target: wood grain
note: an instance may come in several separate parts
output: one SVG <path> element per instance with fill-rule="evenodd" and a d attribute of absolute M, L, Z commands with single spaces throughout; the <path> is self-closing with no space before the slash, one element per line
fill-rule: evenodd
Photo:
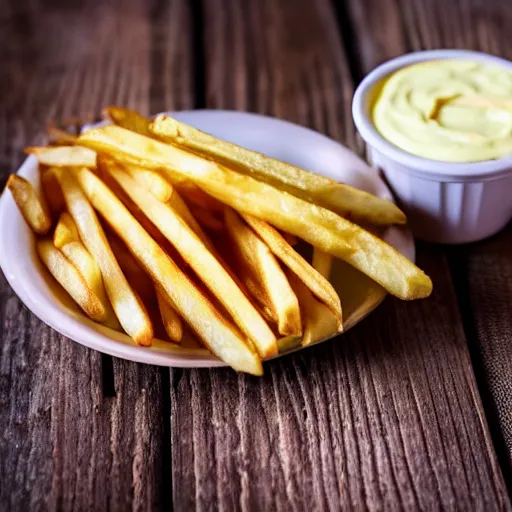
<path fill-rule="evenodd" d="M 510 381 L 512 377 L 512 358 L 508 356 L 512 348 L 510 333 L 511 315 L 505 304 L 509 304 L 512 297 L 509 276 L 512 270 L 512 231 L 508 229 L 497 236 L 483 242 L 450 250 L 448 255 L 478 382 L 479 388 L 483 394 L 484 406 L 508 485 L 512 486 L 512 396 L 510 392 Z M 352 0 L 349 5 L 356 29 L 358 46 L 363 49 L 362 70 L 368 71 L 383 60 L 408 51 L 441 48 L 455 48 L 470 49 L 492 53 L 507 58 L 512 58 L 512 43 L 509 37 L 508 28 L 512 22 L 512 14 L 505 1 L 493 0 L 482 2 L 475 0 L 459 0 L 447 3 L 439 0 L 429 2 L 415 1 L 396 2 L 392 0 L 381 2 Z M 376 39 L 368 38 L 362 33 L 369 29 L 378 35 Z M 383 37 L 380 27 L 385 27 Z"/>
<path fill-rule="evenodd" d="M 112 359 L 67 340 L 31 315 L 16 297 L 2 276 L 0 282 L 0 327 L 2 334 L 0 361 L 0 502 L 1 510 L 148 510 L 160 505 L 165 508 L 169 496 L 164 481 L 169 450 L 168 374 L 156 368 Z M 0 66 L 2 71 L 0 103 L 0 171 L 3 180 L 22 161 L 22 146 L 44 141 L 42 129 L 49 120 L 64 119 L 70 116 L 95 117 L 106 103 L 121 103 L 145 111 L 149 110 L 152 43 L 160 55 L 167 55 L 168 45 L 151 37 L 151 13 L 142 1 L 102 3 L 88 2 L 72 5 L 65 2 L 25 2 L 15 1 L 2 14 Z M 156 25 L 161 34 L 165 18 Z"/>
<path fill-rule="evenodd" d="M 433 276 L 436 292 L 427 302 L 403 303 L 389 299 L 361 325 L 337 340 L 267 364 L 262 380 L 225 370 L 165 370 L 102 356 L 58 335 L 28 312 L 0 276 L 0 510 L 149 510 L 174 508 L 178 510 L 399 510 L 501 510 L 510 508 L 475 382 L 445 250 L 426 245 L 419 248 L 419 264 Z M 420 0 L 349 0 L 342 2 L 295 0 L 157 0 L 61 1 L 11 0 L 0 9 L 0 185 L 21 160 L 21 147 L 43 141 L 41 127 L 50 120 L 77 116 L 94 118 L 102 106 L 115 102 L 147 112 L 198 107 L 245 109 L 275 115 L 315 128 L 352 147 L 361 149 L 351 121 L 350 104 L 354 81 L 377 62 L 408 49 L 446 44 L 485 48 L 508 54 L 508 42 L 504 35 L 511 18 L 503 2 Z M 508 286 L 500 282 L 500 268 L 508 276 L 509 234 L 464 253 L 449 253 L 462 262 L 455 284 L 468 292 L 463 312 L 475 311 L 474 325 L 465 328 L 475 343 L 491 342 L 482 360 L 490 361 L 510 325 L 503 313 L 510 301 Z"/>
<path fill-rule="evenodd" d="M 176 509 L 305 510 L 456 509 L 501 510 L 509 504 L 480 403 L 446 259 L 440 249 L 421 247 L 420 264 L 432 275 L 437 291 L 430 300 L 412 304 L 389 300 L 382 308 L 348 334 L 335 341 L 266 365 L 263 379 L 235 375 L 227 370 L 171 370 L 173 462 L 173 498 Z M 245 109 L 273 114 L 318 129 L 355 148 L 356 142 L 350 112 L 353 79 L 335 18 L 347 14 L 342 10 L 335 12 L 329 2 L 212 0 L 204 3 L 207 107 Z M 361 35 L 369 49 L 382 46 L 367 29 Z"/>
<path fill-rule="evenodd" d="M 483 402 L 504 475 L 507 483 L 512 482 L 512 399 L 511 390 L 512 360 L 510 353 L 512 346 L 511 328 L 512 322 L 508 307 L 512 300 L 511 291 L 512 267 L 511 263 L 512 249 L 512 232 L 509 226 L 505 231 L 489 240 L 472 246 L 470 250 L 453 249 L 450 256 L 461 308 L 464 313 L 464 323 Z M 470 315 L 470 311 L 476 312 Z"/>

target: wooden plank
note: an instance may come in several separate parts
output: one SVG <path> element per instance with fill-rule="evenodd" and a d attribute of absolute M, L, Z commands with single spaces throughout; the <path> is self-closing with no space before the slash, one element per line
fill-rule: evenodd
<path fill-rule="evenodd" d="M 0 327 L 2 334 L 0 361 L 0 422 L 2 439 L 0 443 L 0 508 L 16 510 L 149 510 L 159 506 L 167 509 L 170 496 L 168 488 L 169 436 L 168 371 L 110 358 L 65 339 L 31 315 L 13 293 L 2 275 L 0 279 Z M 3 179 L 21 163 L 23 146 L 43 141 L 42 129 L 47 121 L 75 116 L 97 116 L 101 107 L 109 103 L 119 103 L 148 112 L 153 105 L 164 106 L 162 90 L 170 90 L 166 82 L 154 91 L 154 101 L 150 102 L 151 79 L 165 70 L 167 82 L 176 72 L 177 56 L 170 50 L 186 45 L 187 38 L 178 42 L 180 21 L 185 22 L 184 2 L 180 0 L 156 6 L 152 13 L 143 1 L 133 0 L 112 5 L 90 1 L 72 5 L 67 2 L 12 1 L 0 31 L 0 66 L 2 73 L 0 103 L 0 173 Z M 173 41 L 161 36 L 172 13 Z M 186 84 L 186 73 L 172 81 L 176 88 Z M 186 106 L 186 96 L 181 95 L 181 106 Z"/>
<path fill-rule="evenodd" d="M 192 109 L 196 107 L 196 90 L 195 77 L 196 66 L 194 49 L 196 44 L 195 32 L 192 22 L 192 10 L 191 3 L 184 0 L 167 1 L 156 2 L 151 15 L 151 51 L 150 60 L 151 72 L 150 95 L 150 113 L 155 114 L 163 111 Z"/>
<path fill-rule="evenodd" d="M 340 339 L 265 365 L 266 375 L 260 379 L 236 375 L 229 370 L 171 370 L 173 465 L 173 492 L 175 509 L 306 510 L 455 509 L 496 510 L 509 504 L 482 410 L 446 261 L 441 249 L 421 246 L 419 262 L 432 276 L 437 288 L 431 300 L 404 304 L 390 299 L 368 319 Z M 328 1 L 214 0 L 204 3 L 206 71 L 206 101 L 208 107 L 248 109 L 276 115 L 316 128 L 355 148 L 355 138 L 350 113 L 352 81 L 339 36 L 335 13 Z M 364 29 L 366 45 L 379 46 L 372 38 L 375 31 Z"/>
<path fill-rule="evenodd" d="M 511 326 L 512 320 L 509 309 L 512 298 L 511 288 L 512 272 L 512 232 L 510 226 L 497 236 L 469 248 L 454 248 L 450 254 L 454 279 L 461 301 L 461 306 L 464 316 L 464 324 L 472 353 L 474 365 L 487 416 L 506 482 L 512 482 L 512 399 L 510 391 L 512 371 L 512 361 L 510 355 L 512 344 Z"/>
<path fill-rule="evenodd" d="M 459 298 L 466 332 L 480 389 L 483 394 L 485 408 L 504 474 L 508 483 L 512 483 L 512 433 L 510 381 L 512 377 L 512 360 L 508 355 L 512 347 L 510 328 L 512 321 L 508 305 L 512 297 L 508 277 L 512 271 L 511 261 L 512 231 L 507 229 L 499 235 L 481 243 L 453 249 L 448 253 L 457 294 Z M 376 38 L 359 37 L 358 44 L 363 54 L 363 70 L 369 70 L 382 61 L 407 51 L 441 48 L 457 48 L 470 49 L 492 53 L 512 59 L 512 48 L 508 28 L 512 20 L 512 15 L 507 3 L 499 0 L 490 0 L 483 3 L 476 0 L 461 0 L 450 2 L 417 0 L 400 4 L 394 1 L 379 2 L 351 0 L 350 11 L 355 23 L 355 33 L 360 34 L 369 27 L 371 32 L 377 34 Z"/>

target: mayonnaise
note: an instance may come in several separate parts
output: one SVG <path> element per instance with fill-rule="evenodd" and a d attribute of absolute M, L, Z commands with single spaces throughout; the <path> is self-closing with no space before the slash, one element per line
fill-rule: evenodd
<path fill-rule="evenodd" d="M 384 80 L 373 104 L 372 115 L 374 125 L 384 138 L 409 153 L 430 159 L 452 162 L 471 162 L 495 159 L 512 153 L 512 71 L 503 67 L 465 60 L 437 60 L 411 65 L 392 74 Z"/>

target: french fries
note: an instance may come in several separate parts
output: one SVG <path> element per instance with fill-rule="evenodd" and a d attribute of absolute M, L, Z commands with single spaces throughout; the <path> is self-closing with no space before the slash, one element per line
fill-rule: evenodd
<path fill-rule="evenodd" d="M 336 317 L 340 328 L 342 325 L 342 311 L 340 299 L 336 292 L 330 283 L 320 274 L 298 253 L 291 247 L 280 233 L 269 224 L 249 215 L 242 215 L 245 220 L 263 240 L 274 254 L 278 258 L 282 261 L 284 265 L 294 272 L 297 277 L 322 301 L 328 306 Z"/>
<path fill-rule="evenodd" d="M 300 347 L 301 343 L 302 335 L 300 336 L 289 336 L 283 337 L 278 339 L 278 345 L 279 353 L 282 354 L 296 349 Z"/>
<path fill-rule="evenodd" d="M 65 245 L 80 240 L 78 230 L 76 224 L 71 216 L 68 212 L 63 212 L 60 217 L 58 222 L 55 228 L 53 238 L 54 244 L 59 250 Z"/>
<path fill-rule="evenodd" d="M 330 276 L 332 267 L 333 260 L 333 256 L 315 247 L 313 250 L 312 265 L 324 278 L 328 280 Z"/>
<path fill-rule="evenodd" d="M 391 201 L 379 198 L 365 192 L 318 175 L 214 137 L 165 115 L 161 113 L 149 126 L 149 131 L 157 137 L 176 144 L 183 148 L 215 160 L 235 170 L 274 186 L 291 194 L 333 211 L 342 216 L 361 222 L 377 225 L 404 224 L 407 220 L 402 211 Z"/>
<path fill-rule="evenodd" d="M 40 259 L 87 316 L 114 329 L 123 330 L 139 345 L 150 346 L 155 336 L 155 348 L 188 354 L 193 338 L 237 371 L 262 375 L 262 360 L 332 337 L 343 331 L 342 303 L 329 279 L 334 256 L 342 259 L 398 297 L 407 300 L 429 296 L 432 288 L 431 279 L 401 254 L 378 237 L 385 225 L 405 223 L 405 215 L 391 202 L 218 139 L 161 114 L 153 121 L 131 110 L 112 106 L 103 112 L 116 124 L 94 128 L 76 136 L 50 126 L 48 133 L 55 146 L 26 148 L 26 153 L 35 155 L 40 163 L 41 197 L 25 179 L 13 175 L 7 184 L 23 216 L 36 235 L 36 246 Z M 304 245 L 298 238 L 313 246 L 312 264 L 299 254 Z M 347 312 L 355 306 L 347 299 Z"/>
<path fill-rule="evenodd" d="M 64 130 L 62 130 L 53 125 L 48 126 L 46 131 L 50 144 L 58 146 L 63 146 L 72 145 L 76 144 L 77 136 L 70 133 Z"/>
<path fill-rule="evenodd" d="M 155 197 L 157 199 L 162 202 L 166 202 L 171 199 L 173 192 L 173 188 L 171 184 L 155 171 L 128 164 L 124 166 L 124 170 L 138 183 L 148 189 Z"/>
<path fill-rule="evenodd" d="M 140 266 L 126 246 L 114 233 L 106 233 L 108 242 L 117 261 L 123 273 L 136 294 L 145 304 L 152 303 L 155 297 L 155 292 L 154 285 L 150 277 Z"/>
<path fill-rule="evenodd" d="M 188 225 L 210 250 L 212 250 L 213 246 L 211 241 L 205 233 L 185 202 L 174 187 L 172 194 L 167 203 Z"/>
<path fill-rule="evenodd" d="M 55 172 L 60 185 L 69 211 L 78 228 L 81 240 L 89 252 L 93 256 L 100 268 L 102 274 L 104 285 L 113 308 L 124 330 L 137 343 L 144 346 L 150 346 L 153 336 L 152 324 L 144 307 L 133 291 L 121 270 L 110 248 L 104 232 L 90 203 L 75 179 L 71 168 Z"/>
<path fill-rule="evenodd" d="M 258 375 L 262 374 L 261 359 L 251 349 L 237 329 L 217 311 L 175 264 L 171 259 L 147 233 L 104 183 L 87 168 L 79 168 L 73 171 L 86 196 L 124 242 L 143 268 L 161 288 L 166 297 L 211 351 L 235 369 Z"/>
<path fill-rule="evenodd" d="M 44 196 L 53 216 L 56 218 L 65 210 L 65 201 L 56 177 L 53 168 L 49 168 L 41 171 L 41 185 Z"/>
<path fill-rule="evenodd" d="M 40 164 L 53 167 L 82 166 L 92 168 L 96 167 L 96 152 L 81 146 L 59 146 L 55 147 L 30 147 L 25 149 L 25 153 L 34 155 Z"/>
<path fill-rule="evenodd" d="M 161 202 L 167 203 L 192 229 L 203 242 L 211 249 L 213 248 L 210 240 L 192 214 L 186 204 L 172 185 L 159 174 L 157 172 L 140 167 L 128 164 L 123 166 L 123 170 L 129 174 L 137 183 L 145 188 L 149 191 Z M 103 174 L 101 176 L 104 180 L 109 179 L 108 170 L 109 166 L 115 165 L 120 166 L 114 160 L 108 157 L 101 155 L 98 159 L 98 167 Z M 128 206 L 132 213 L 136 216 L 146 231 L 157 241 L 161 241 L 159 235 L 155 233 L 153 226 L 149 226 L 143 219 L 137 217 L 137 210 L 141 211 L 132 200 Z M 129 196 L 125 194 L 122 201 L 126 203 Z M 111 180 L 108 184 L 112 188 L 113 184 Z M 113 187 L 119 187 L 115 183 Z"/>
<path fill-rule="evenodd" d="M 169 206 L 153 200 L 150 193 L 140 186 L 116 164 L 108 166 L 108 171 L 125 192 L 171 243 L 231 315 L 238 326 L 254 343 L 262 357 L 268 357 L 277 354 L 276 340 L 271 330 L 215 257 L 180 216 Z"/>
<path fill-rule="evenodd" d="M 293 273 L 288 273 L 288 278 L 293 289 L 299 298 L 301 306 L 301 311 L 303 326 L 302 346 L 307 346 L 332 336 L 341 332 L 342 328 L 336 315 L 324 304 L 316 299 L 301 281 Z"/>
<path fill-rule="evenodd" d="M 142 135 L 151 136 L 153 135 L 149 129 L 150 121 L 146 118 L 135 111 L 128 109 L 115 106 L 108 106 L 103 111 L 103 115 L 109 119 L 115 124 L 132 131 Z"/>
<path fill-rule="evenodd" d="M 223 203 L 204 192 L 191 182 L 178 182 L 175 187 L 179 189 L 180 193 L 188 203 L 197 207 L 210 211 L 214 213 L 223 215 L 224 209 Z"/>
<path fill-rule="evenodd" d="M 144 214 L 130 198 L 113 178 L 108 171 L 108 167 L 112 161 L 112 159 L 101 154 L 98 157 L 98 163 L 97 174 L 112 191 L 123 203 L 152 238 L 168 252 L 173 250 L 165 238 L 149 219 Z"/>
<path fill-rule="evenodd" d="M 106 311 L 101 303 L 89 287 L 79 272 L 71 262 L 63 255 L 61 251 L 54 246 L 51 240 L 43 239 L 37 241 L 36 246 L 39 257 L 46 266 L 52 275 L 88 316 L 95 321 L 102 322 L 106 319 Z"/>
<path fill-rule="evenodd" d="M 159 309 L 165 330 L 170 340 L 176 343 L 180 343 L 183 336 L 183 326 L 179 316 L 168 302 L 165 296 L 165 293 L 157 289 L 156 292 Z"/>
<path fill-rule="evenodd" d="M 25 220 L 32 230 L 39 235 L 46 235 L 51 228 L 52 222 L 50 212 L 44 200 L 39 196 L 30 182 L 18 175 L 11 175 L 8 180 L 6 186 L 10 191 L 15 202 Z"/>
<path fill-rule="evenodd" d="M 339 216 L 331 211 L 279 190 L 265 183 L 227 169 L 212 161 L 208 161 L 171 145 L 160 142 L 116 126 L 106 126 L 87 131 L 79 137 L 79 143 L 96 150 L 107 152 L 120 161 L 133 160 L 148 168 L 159 169 L 172 179 L 184 182 L 191 181 L 218 200 L 239 211 L 267 221 L 282 230 L 298 236 L 316 247 L 344 260 L 383 286 L 387 291 L 404 300 L 409 300 L 426 297 L 431 293 L 432 283 L 429 277 L 398 251 L 359 226 Z"/>
<path fill-rule="evenodd" d="M 265 306 L 272 311 L 277 320 L 279 333 L 284 336 L 301 335 L 301 324 L 299 303 L 278 263 L 268 248 L 233 210 L 226 208 L 225 215 L 225 223 L 236 252 L 239 264 L 245 268 L 248 274 L 246 283 L 250 290 L 256 288 L 262 291 Z M 261 301 L 262 297 L 255 297 Z"/>
<path fill-rule="evenodd" d="M 59 249 L 77 269 L 91 290 L 102 304 L 105 311 L 105 319 L 101 322 L 114 329 L 119 329 L 120 325 L 113 310 L 105 290 L 99 266 L 81 242 L 76 224 L 71 216 L 68 212 L 63 212 L 55 229 L 53 239 L 55 247 Z"/>
<path fill-rule="evenodd" d="M 119 238 L 119 237 L 108 229 L 105 232 L 108 241 L 114 255 L 122 271 L 135 294 L 145 307 L 151 320 L 155 337 L 162 338 L 167 334 L 164 324 L 164 319 L 160 310 L 155 286 L 149 275 L 143 270 L 126 246 Z M 181 339 L 170 340 L 176 343 L 180 343 Z M 178 331 L 174 329 L 175 336 Z M 181 322 L 178 317 L 178 322 Z"/>
<path fill-rule="evenodd" d="M 296 196 L 324 207 L 355 221 L 377 225 L 403 224 L 407 221 L 404 213 L 391 201 L 376 197 L 363 191 L 336 182 L 328 178 L 309 172 L 287 163 L 266 156 L 217 138 L 179 121 L 164 114 L 160 114 L 152 121 L 130 110 L 117 107 L 108 107 L 108 114 L 115 124 L 145 136 L 152 136 L 167 142 L 171 142 L 183 148 L 216 161 Z"/>

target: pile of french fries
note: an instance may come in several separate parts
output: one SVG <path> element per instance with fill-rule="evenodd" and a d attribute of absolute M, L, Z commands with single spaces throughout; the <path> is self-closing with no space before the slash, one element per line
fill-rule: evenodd
<path fill-rule="evenodd" d="M 363 226 L 376 228 L 405 223 L 405 215 L 394 203 L 218 139 L 162 114 L 151 120 L 125 108 L 109 107 L 105 111 L 112 124 L 90 129 L 79 135 L 51 130 L 52 146 L 26 148 L 40 161 L 41 195 L 24 178 L 12 174 L 7 185 L 21 212 L 36 235 L 36 248 L 42 262 L 88 317 L 111 328 L 126 332 L 137 345 L 150 346 L 155 336 L 179 345 L 186 335 L 195 336 L 199 342 L 237 371 L 262 375 L 262 360 L 276 356 L 280 346 L 308 345 L 343 331 L 342 304 L 329 279 L 333 257 L 341 258 L 382 285 L 390 293 L 404 300 L 426 297 L 431 293 L 432 281 L 410 261 Z M 298 238 L 314 246 L 311 264 L 295 249 Z"/>

